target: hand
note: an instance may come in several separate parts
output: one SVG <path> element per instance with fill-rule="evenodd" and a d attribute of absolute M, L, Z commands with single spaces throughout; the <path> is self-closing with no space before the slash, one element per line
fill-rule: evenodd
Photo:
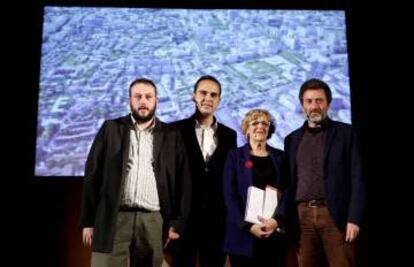
<path fill-rule="evenodd" d="M 84 227 L 82 231 L 82 238 L 84 246 L 91 247 L 93 238 L 94 228 L 92 227 Z"/>
<path fill-rule="evenodd" d="M 180 236 L 176 231 L 174 227 L 170 227 L 168 233 L 168 239 L 173 240 L 175 240 L 179 238 Z"/>
<path fill-rule="evenodd" d="M 361 228 L 357 225 L 353 223 L 348 222 L 346 228 L 346 235 L 345 240 L 346 242 L 350 242 L 354 241 L 357 237 L 359 233 L 360 229 Z"/>
<path fill-rule="evenodd" d="M 250 228 L 250 233 L 258 238 L 264 238 L 264 233 L 262 229 L 263 225 L 259 223 L 255 223 L 257 224 L 253 224 Z"/>
<path fill-rule="evenodd" d="M 176 231 L 174 227 L 170 227 L 168 232 L 168 236 L 164 246 L 165 249 L 171 240 L 175 240 L 180 238 L 180 236 Z"/>
<path fill-rule="evenodd" d="M 278 225 L 277 221 L 274 218 L 266 219 L 260 216 L 258 218 L 261 223 L 258 223 L 251 226 L 250 231 L 253 235 L 259 238 L 267 238 L 274 232 Z"/>
<path fill-rule="evenodd" d="M 264 233 L 264 237 L 268 237 L 276 230 L 278 226 L 278 222 L 274 219 L 273 218 L 267 219 L 264 218 L 260 216 L 258 216 L 259 221 L 263 224 L 262 230 Z"/>

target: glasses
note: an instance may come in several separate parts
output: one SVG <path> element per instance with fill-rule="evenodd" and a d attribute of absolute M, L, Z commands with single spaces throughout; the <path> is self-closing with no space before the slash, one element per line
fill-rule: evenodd
<path fill-rule="evenodd" d="M 267 121 L 258 121 L 254 120 L 256 121 L 252 121 L 248 123 L 251 126 L 257 127 L 260 124 L 265 127 L 269 127 L 271 124 L 271 122 Z"/>

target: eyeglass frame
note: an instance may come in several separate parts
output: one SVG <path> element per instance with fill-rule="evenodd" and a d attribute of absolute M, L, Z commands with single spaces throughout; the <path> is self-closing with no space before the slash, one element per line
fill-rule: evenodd
<path fill-rule="evenodd" d="M 273 124 L 269 121 L 263 121 L 253 120 L 249 122 L 248 125 L 251 126 L 257 127 L 260 124 L 266 127 L 269 127 Z"/>

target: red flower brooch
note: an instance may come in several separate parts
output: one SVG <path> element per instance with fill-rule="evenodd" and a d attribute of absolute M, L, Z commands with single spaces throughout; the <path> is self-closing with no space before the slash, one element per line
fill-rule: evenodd
<path fill-rule="evenodd" d="M 246 160 L 244 164 L 245 168 L 248 168 L 249 169 L 253 167 L 253 162 L 250 160 Z"/>

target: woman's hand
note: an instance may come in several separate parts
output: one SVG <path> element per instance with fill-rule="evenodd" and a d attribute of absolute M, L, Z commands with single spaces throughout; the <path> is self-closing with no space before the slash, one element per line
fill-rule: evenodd
<path fill-rule="evenodd" d="M 277 229 L 278 225 L 277 221 L 274 218 L 266 219 L 260 216 L 258 218 L 261 223 L 253 224 L 250 229 L 251 234 L 259 238 L 267 238 Z"/>

